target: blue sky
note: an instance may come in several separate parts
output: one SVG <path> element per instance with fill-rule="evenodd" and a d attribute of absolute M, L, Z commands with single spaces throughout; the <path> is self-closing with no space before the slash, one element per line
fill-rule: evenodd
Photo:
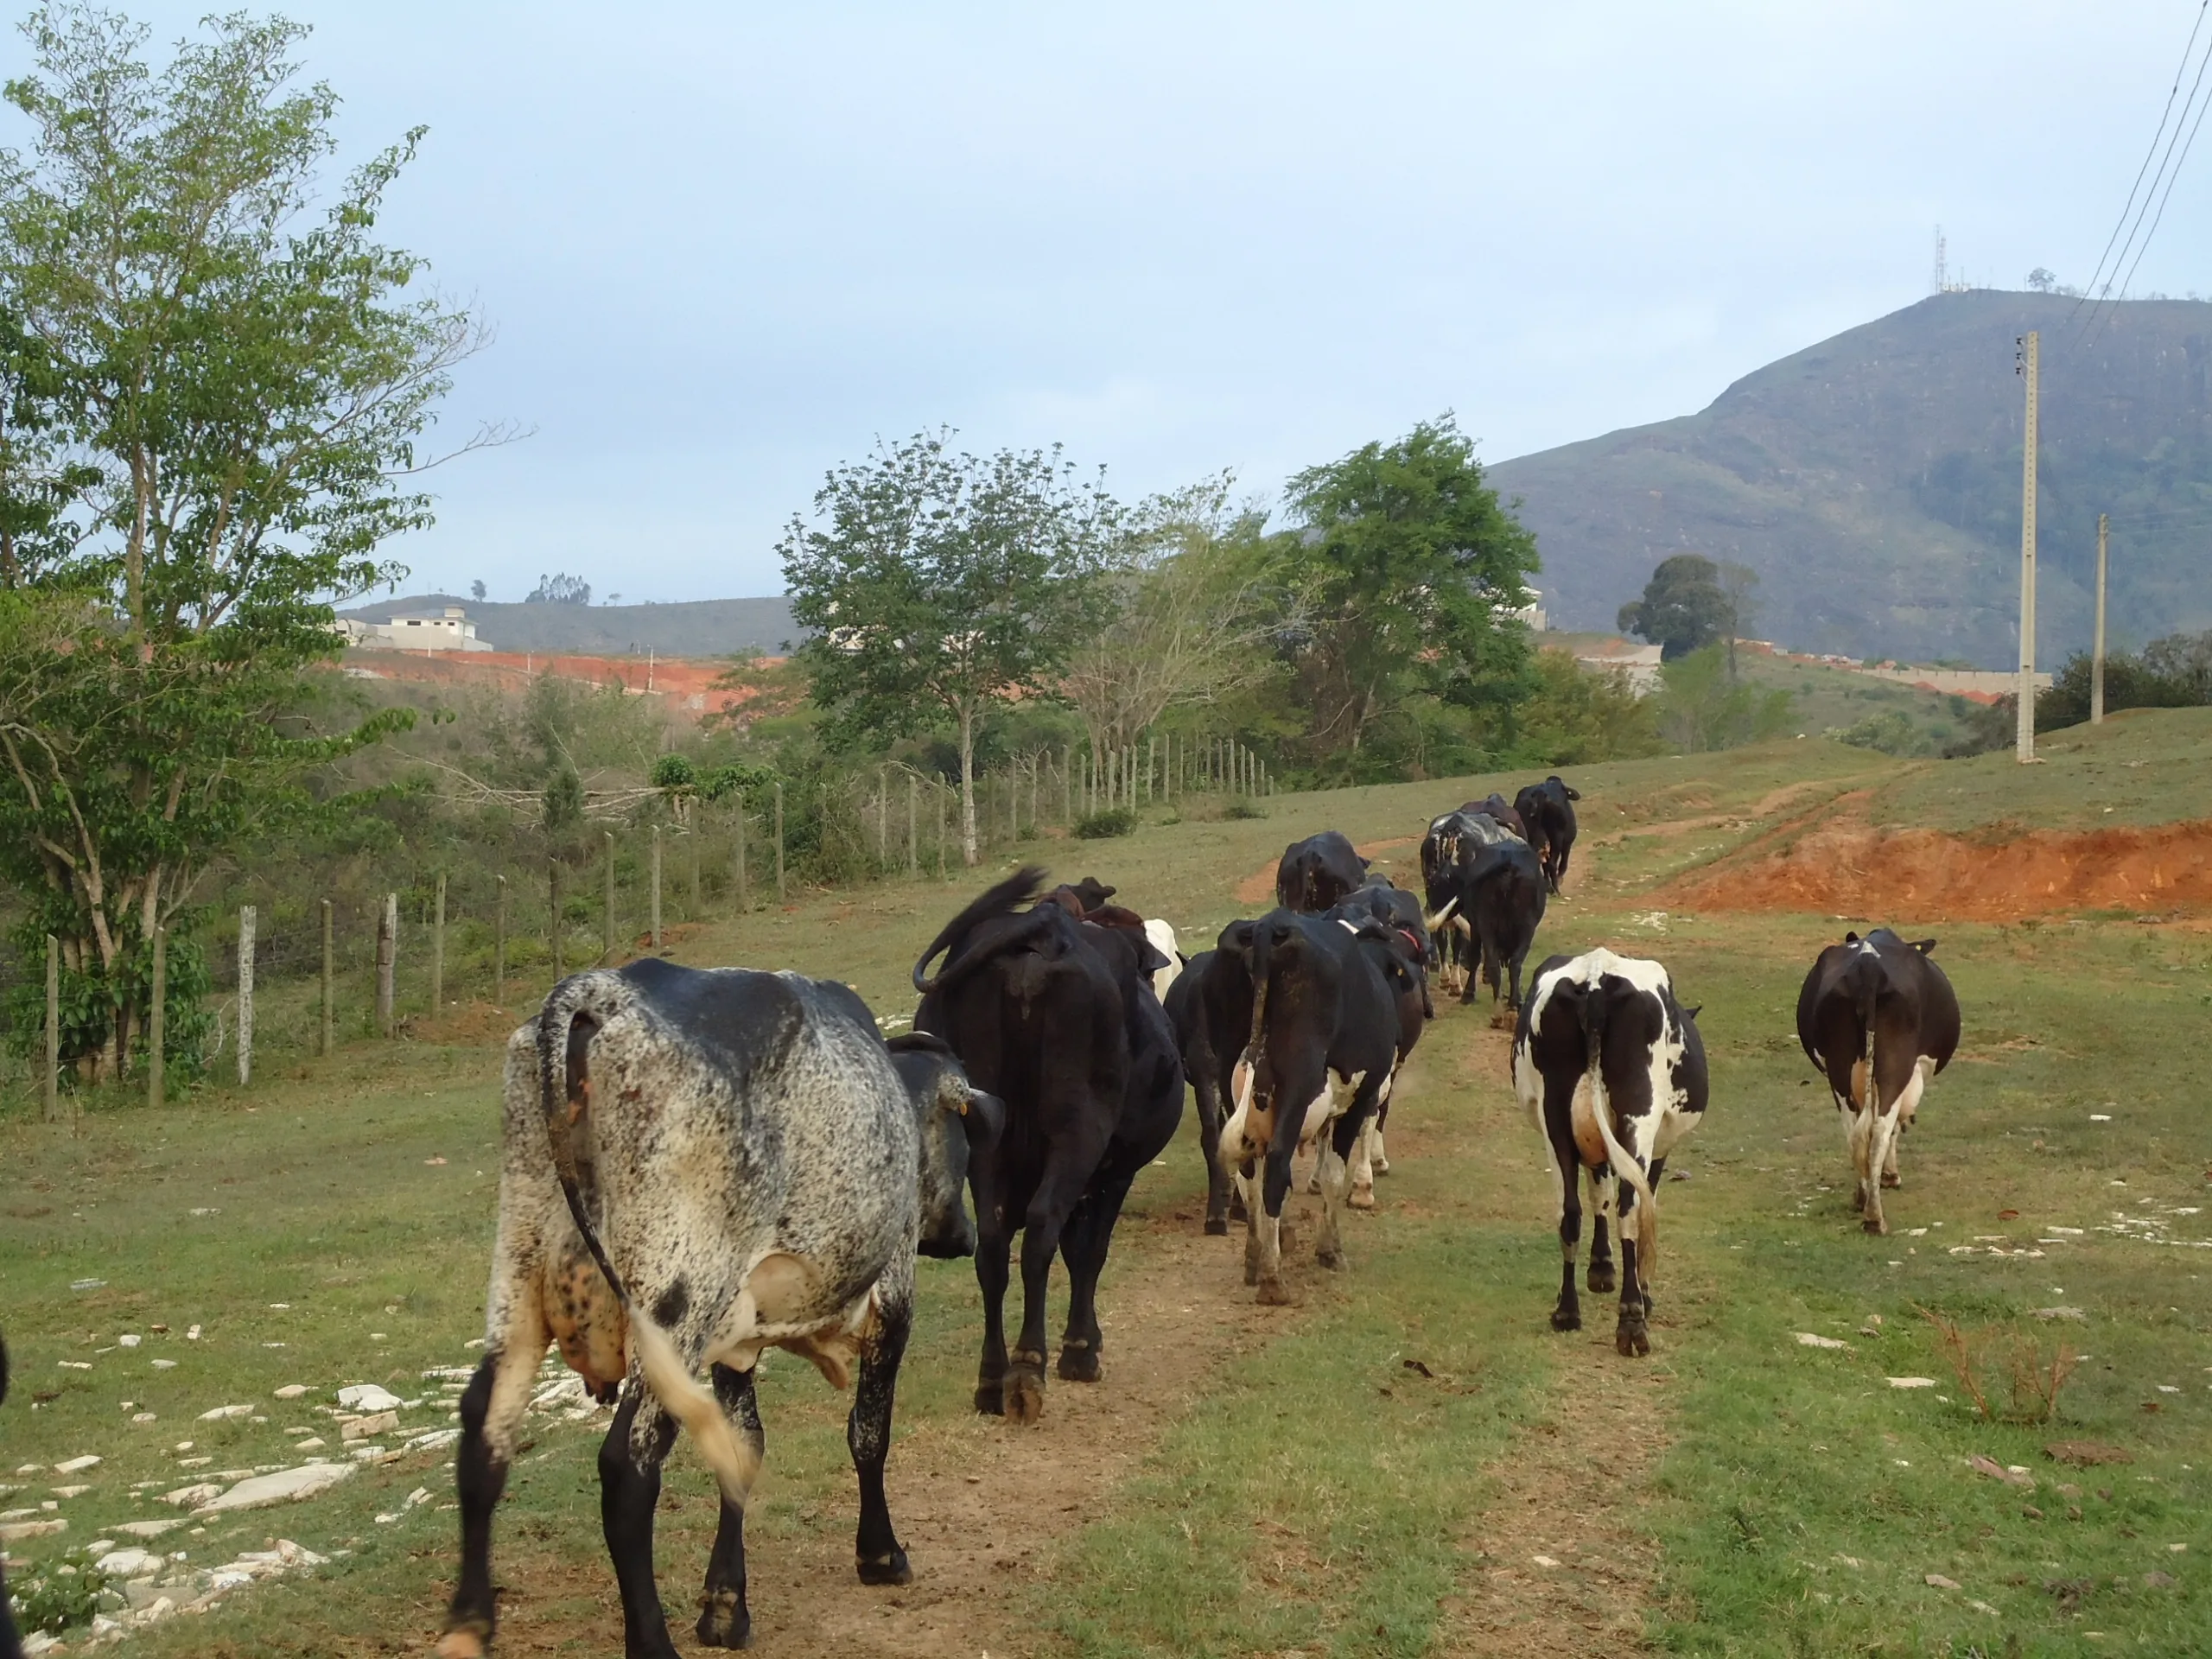
<path fill-rule="evenodd" d="M 518 599 L 543 571 L 568 570 L 631 602 L 778 592 L 774 540 L 830 467 L 886 435 L 949 423 L 976 448 L 1061 443 L 1130 497 L 1232 467 L 1249 493 L 1272 499 L 1287 474 L 1451 408 L 1491 461 L 1694 410 L 1759 364 L 1923 296 L 1940 221 L 1955 273 L 2010 287 L 2037 264 L 2079 283 L 2097 261 L 2163 104 L 2198 0 L 2138 0 L 2125 8 L 2034 3 L 1261 5 L 1006 6 L 454 5 L 383 1 L 286 8 L 315 27 L 307 62 L 340 92 L 349 158 L 421 122 L 431 133 L 385 226 L 499 323 L 497 345 L 464 370 L 445 417 L 455 435 L 487 416 L 534 425 L 534 437 L 439 472 L 440 523 L 395 545 L 418 591 L 486 581 L 494 599 Z M 2190 161 L 2136 289 L 2212 289 L 2212 141 Z M 164 41 L 185 32 L 205 5 L 138 7 Z"/>

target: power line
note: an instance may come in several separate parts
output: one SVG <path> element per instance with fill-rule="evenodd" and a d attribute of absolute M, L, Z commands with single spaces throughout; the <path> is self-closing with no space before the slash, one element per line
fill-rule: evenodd
<path fill-rule="evenodd" d="M 2121 285 L 2121 290 L 2124 295 L 2150 245 L 2163 217 L 2164 208 L 2198 131 L 2203 124 L 2207 110 L 2212 110 L 2212 98 L 2199 105 L 2196 122 L 2191 125 L 2188 140 L 2183 143 L 2180 156 L 2167 180 L 2149 229 Z M 2207 59 L 2212 61 L 2212 49 L 2208 49 Z"/>
<path fill-rule="evenodd" d="M 2112 234 L 2088 283 L 2085 287 L 2082 298 L 2086 301 L 2096 293 L 2097 279 L 2101 276 L 2134 206 L 2136 195 L 2150 167 L 2152 157 L 2157 153 L 2159 138 L 2163 137 L 2177 96 L 2209 10 L 2212 10 L 2212 0 L 2201 0 L 2199 13 L 2194 23 L 2158 128 Z M 2075 309 L 2079 312 L 2079 302 Z"/>

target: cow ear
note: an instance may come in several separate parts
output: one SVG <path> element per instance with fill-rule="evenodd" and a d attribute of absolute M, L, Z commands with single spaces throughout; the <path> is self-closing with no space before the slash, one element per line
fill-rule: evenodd
<path fill-rule="evenodd" d="M 1859 937 L 1854 931 L 1847 931 L 1844 941 L 1845 944 L 1854 944 L 1859 942 Z"/>
<path fill-rule="evenodd" d="M 1006 1110 L 1004 1103 L 998 1096 L 970 1086 L 959 1111 L 971 1150 L 991 1145 L 997 1141 L 1005 1128 Z"/>
<path fill-rule="evenodd" d="M 1693 1005 L 1681 1009 L 1685 1018 L 1694 1021 L 1701 1012 L 1703 1005 Z"/>
<path fill-rule="evenodd" d="M 1579 791 L 1571 787 L 1567 787 L 1565 791 L 1569 800 L 1579 800 L 1582 798 Z"/>
<path fill-rule="evenodd" d="M 1913 942 L 1911 948 L 1924 956 L 1932 955 L 1938 941 L 1932 938 Z"/>

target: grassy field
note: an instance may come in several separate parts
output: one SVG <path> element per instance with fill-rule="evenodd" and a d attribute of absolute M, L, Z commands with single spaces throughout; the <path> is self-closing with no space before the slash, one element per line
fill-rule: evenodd
<path fill-rule="evenodd" d="M 758 1645 L 773 1653 L 1157 1655 L 1675 1652 L 1723 1655 L 2188 1653 L 2212 1650 L 2212 1310 L 2211 1140 L 2190 1074 L 2170 1062 L 2205 1028 L 2212 938 L 2189 923 L 1930 927 L 1967 1014 L 1966 1048 L 1929 1091 L 1883 1240 L 1859 1233 L 1836 1117 L 1797 1050 L 1789 1013 L 1806 963 L 1845 924 L 1825 916 L 1662 914 L 1651 890 L 1847 791 L 1884 822 L 2080 826 L 2200 816 L 2212 728 L 2190 715 L 2133 718 L 2045 747 L 2049 766 L 1905 762 L 1815 740 L 1587 771 L 1577 882 L 1546 922 L 1537 954 L 1603 943 L 1667 962 L 1713 1052 L 1713 1107 L 1665 1190 L 1651 1359 L 1620 1361 L 1600 1298 L 1577 1336 L 1548 1330 L 1557 1262 L 1545 1161 L 1506 1088 L 1506 1037 L 1478 1010 L 1442 1010 L 1401 1085 L 1379 1213 L 1355 1219 L 1345 1274 L 1320 1274 L 1299 1248 L 1295 1308 L 1251 1307 L 1235 1241 L 1197 1237 L 1198 1155 L 1190 1131 L 1138 1187 L 1105 1279 L 1106 1382 L 1052 1387 L 1042 1426 L 1020 1433 L 968 1412 L 977 1319 L 967 1264 L 925 1263 L 892 1465 L 893 1508 L 918 1572 L 908 1592 L 864 1591 L 850 1576 L 851 1488 L 838 1399 L 795 1363 L 767 1367 L 768 1465 L 752 1525 Z M 67 1554 L 132 1520 L 178 1515 L 159 1495 L 212 1473 L 292 1463 L 308 1437 L 338 1456 L 333 1389 L 377 1382 L 411 1402 L 387 1448 L 448 1422 L 448 1389 L 424 1372 L 471 1363 L 493 1214 L 496 1039 L 525 1008 L 456 1010 L 425 1040 L 271 1058 L 251 1091 L 218 1087 L 164 1111 L 108 1107 L 58 1131 L 16 1093 L 0 1120 L 0 1306 L 20 1379 L 0 1423 L 0 1508 L 67 1519 L 68 1530 L 11 1546 L 10 1580 L 54 1585 Z M 184 1572 L 290 1538 L 331 1560 L 130 1638 L 147 1656 L 422 1653 L 435 1636 L 456 1550 L 446 1453 L 429 1448 L 367 1465 L 323 1497 L 167 1535 Z M 1496 779 L 1276 798 L 1264 820 L 1151 826 L 1124 841 L 1042 849 L 1059 874 L 1095 871 L 1202 948 L 1294 836 L 1332 823 L 1406 872 L 1423 820 Z M 498 1533 L 505 1652 L 619 1652 L 592 1462 L 604 1414 L 537 1413 Z M 911 960 L 968 883 L 886 886 L 685 931 L 680 959 L 802 969 L 851 981 L 886 1017 L 908 1013 Z M 680 1449 L 664 1496 L 660 1569 L 682 1646 L 713 1517 L 707 1477 Z M 2075 1351 L 2055 1424 L 2013 1422 L 2009 1363 Z M 1959 1321 L 1999 1420 L 1979 1416 L 1920 1309 Z M 2100 1441 L 2133 1460 L 2075 1469 L 2044 1448 Z"/>

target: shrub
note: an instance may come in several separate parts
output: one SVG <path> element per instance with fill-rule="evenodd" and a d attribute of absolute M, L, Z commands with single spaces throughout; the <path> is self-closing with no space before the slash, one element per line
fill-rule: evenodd
<path fill-rule="evenodd" d="M 1245 821 L 1265 819 L 1268 815 L 1264 809 L 1248 799 L 1237 798 L 1230 801 L 1223 810 L 1221 817 L 1225 819 Z"/>
<path fill-rule="evenodd" d="M 1079 818 L 1074 825 L 1074 834 L 1079 838 L 1088 840 L 1116 837 L 1131 833 L 1137 828 L 1138 819 L 1134 810 L 1126 807 L 1116 807 Z"/>
<path fill-rule="evenodd" d="M 1888 709 L 1869 715 L 1847 728 L 1831 728 L 1824 734 L 1847 745 L 1867 748 L 1894 756 L 1905 757 L 1925 753 L 1928 741 L 1906 713 L 1900 709 Z"/>

